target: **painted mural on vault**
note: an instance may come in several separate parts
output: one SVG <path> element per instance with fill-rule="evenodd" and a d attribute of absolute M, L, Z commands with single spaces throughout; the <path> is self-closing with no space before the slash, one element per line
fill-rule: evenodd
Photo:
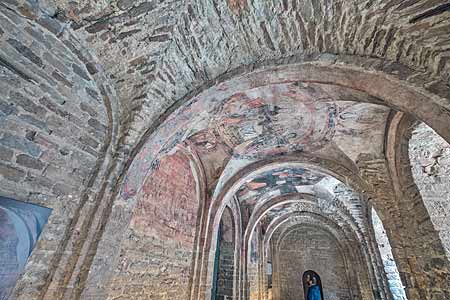
<path fill-rule="evenodd" d="M 311 172 L 310 170 L 301 168 L 277 168 L 277 169 L 264 172 L 240 187 L 236 194 L 240 202 L 245 205 L 252 205 L 256 204 L 255 202 L 269 197 L 292 193 L 298 193 L 301 186 L 308 186 L 316 184 L 322 180 L 325 176 L 317 173 Z"/>
<path fill-rule="evenodd" d="M 188 143 L 195 136 L 215 136 L 214 144 L 230 150 L 234 158 L 253 159 L 294 151 L 315 151 L 320 149 L 337 136 L 355 137 L 363 132 L 357 128 L 376 127 L 378 123 L 384 121 L 386 109 L 379 109 L 380 117 L 366 118 L 358 112 L 369 107 L 383 107 L 370 104 L 345 101 L 342 94 L 333 94 L 325 85 L 286 81 L 276 84 L 255 83 L 245 78 L 241 78 L 230 84 L 223 84 L 213 87 L 191 100 L 172 114 L 152 135 L 134 160 L 126 177 L 122 192 L 124 199 L 135 195 L 141 187 L 145 177 L 154 171 L 162 157 L 174 152 L 177 145 Z M 371 115 L 374 110 L 367 110 Z M 207 141 L 204 146 L 208 147 Z"/>
<path fill-rule="evenodd" d="M 262 89 L 236 94 L 226 100 L 214 121 L 215 128 L 226 144 L 234 150 L 234 155 L 241 156 L 256 157 L 291 151 L 306 150 L 310 151 L 318 149 L 331 140 L 335 132 L 335 128 L 337 113 L 335 103 L 317 101 L 303 91 L 299 84 L 276 86 L 269 89 Z"/>

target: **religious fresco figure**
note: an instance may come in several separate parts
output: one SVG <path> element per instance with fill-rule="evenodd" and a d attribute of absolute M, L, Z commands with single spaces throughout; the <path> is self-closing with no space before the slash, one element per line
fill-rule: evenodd
<path fill-rule="evenodd" d="M 321 282 L 319 275 L 315 272 L 310 270 L 306 271 L 303 275 L 303 284 L 305 296 L 305 300 L 323 300 L 323 294 Z"/>

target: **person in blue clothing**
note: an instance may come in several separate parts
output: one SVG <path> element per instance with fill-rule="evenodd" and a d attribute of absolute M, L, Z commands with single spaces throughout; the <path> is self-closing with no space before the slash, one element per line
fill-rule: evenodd
<path fill-rule="evenodd" d="M 308 275 L 307 278 L 308 289 L 307 294 L 307 300 L 322 300 L 321 291 L 319 285 L 317 285 L 317 280 L 314 275 L 312 278 Z"/>

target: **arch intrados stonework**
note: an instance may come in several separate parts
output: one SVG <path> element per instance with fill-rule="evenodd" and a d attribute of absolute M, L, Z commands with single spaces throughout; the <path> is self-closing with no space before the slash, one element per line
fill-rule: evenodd
<path fill-rule="evenodd" d="M 432 284 L 429 283 L 437 276 L 434 272 L 439 272 L 443 277 L 450 275 L 450 262 L 446 258 L 445 251 L 439 236 L 432 223 L 412 175 L 408 151 L 408 142 L 417 120 L 406 114 L 399 112 L 391 120 L 386 137 L 386 158 L 392 180 L 393 189 L 395 193 L 396 207 L 394 213 L 400 217 L 392 219 L 383 214 L 387 210 L 376 209 L 385 226 L 388 237 L 391 243 L 394 257 L 400 262 L 398 266 L 399 270 L 407 280 L 405 290 L 408 297 L 415 299 L 421 297 L 430 297 L 433 292 L 433 288 L 446 291 L 450 288 L 447 281 L 438 281 Z M 423 265 L 433 265 L 429 260 L 434 258 L 442 263 L 435 269 L 428 273 L 424 271 L 414 271 L 418 269 L 423 270 Z M 411 248 L 421 262 L 416 262 L 408 258 L 408 254 L 403 253 L 405 248 Z M 419 244 L 426 244 L 418 241 L 424 237 L 426 231 L 427 247 L 420 247 Z M 406 229 L 399 233 L 391 229 L 399 226 Z M 399 239 L 397 234 L 404 234 L 406 238 Z M 398 225 L 399 222 L 408 224 Z"/>
<path fill-rule="evenodd" d="M 409 97 L 412 94 L 416 95 L 417 94 L 414 88 L 409 87 L 408 89 L 411 89 L 406 93 Z M 326 64 L 324 65 L 326 66 L 319 66 L 322 68 L 330 68 L 330 66 Z M 436 97 L 431 95 L 427 98 L 430 99 L 432 98 L 435 99 Z M 322 81 L 317 81 L 313 78 L 314 79 L 310 81 L 313 82 L 318 82 L 320 83 Z M 310 68 L 313 68 L 314 66 L 311 64 L 306 67 Z M 330 84 L 330 79 L 326 80 L 328 81 L 325 81 L 326 84 Z M 349 84 L 345 82 L 344 82 L 338 83 L 342 85 Z M 365 191 L 368 190 L 369 190 L 369 188 L 364 188 L 365 189 L 360 189 Z M 398 104 L 397 106 L 392 105 L 394 106 L 392 107 L 399 108 Z M 378 74 L 377 76 L 382 77 L 382 75 Z M 368 75 L 369 77 L 372 76 L 376 76 L 372 74 L 373 75 Z M 143 146 L 144 142 L 143 143 L 142 141 L 141 146 Z M 136 154 L 137 152 L 137 150 L 133 152 Z M 435 108 L 430 109 L 433 111 Z M 353 173 L 349 170 L 348 172 L 351 173 Z M 363 84 L 363 87 L 359 87 L 362 89 L 364 86 Z M 219 198 L 223 197 L 221 196 L 217 197 Z M 422 94 L 418 94 L 421 96 L 422 96 Z M 370 186 L 368 185 L 366 185 L 366 187 Z M 383 95 L 379 95 L 377 96 L 381 96 Z M 237 177 L 240 175 L 236 175 Z M 409 108 L 409 104 L 408 107 L 406 108 Z M 355 74 L 354 72 L 353 76 Z M 214 205 L 216 205 L 215 202 Z M 358 72 L 360 71 L 355 71 Z M 432 106 L 435 107 L 437 106 Z"/>
<path fill-rule="evenodd" d="M 263 243 L 263 256 L 267 256 L 268 252 L 269 242 L 275 232 L 281 227 L 290 221 L 294 217 L 299 215 L 312 214 L 330 226 L 334 227 L 337 232 L 341 232 L 339 240 L 340 241 L 349 246 L 346 250 L 346 252 L 352 252 L 354 248 L 349 245 L 354 241 L 358 246 L 359 251 L 361 251 L 367 266 L 370 276 L 372 284 L 378 285 L 377 277 L 379 278 L 372 269 L 372 263 L 370 257 L 370 250 L 367 246 L 369 243 L 360 230 L 357 224 L 354 223 L 349 213 L 340 209 L 333 215 L 324 215 L 315 202 L 300 200 L 302 197 L 295 198 L 295 193 L 290 196 L 298 202 L 303 202 L 308 205 L 314 207 L 313 211 L 308 210 L 300 212 L 296 211 L 280 215 L 280 216 L 272 220 L 267 229 Z M 242 263 L 243 267 L 246 268 L 247 264 L 249 252 L 251 239 L 245 238 L 243 243 L 244 247 L 244 260 Z M 273 199 L 272 207 L 277 205 L 276 200 L 278 199 Z M 285 229 L 287 230 L 292 226 L 288 226 L 287 224 Z M 279 197 L 282 201 L 286 201 L 283 197 Z M 246 275 L 245 275 L 247 271 L 244 269 L 244 279 Z M 314 218 L 309 218 L 310 221 L 314 221 Z M 367 251 L 363 251 L 362 248 L 367 249 Z"/>
<path fill-rule="evenodd" d="M 327 216 L 321 213 L 319 208 L 318 210 L 316 207 L 314 211 L 306 210 L 298 212 L 294 211 L 280 216 L 276 218 L 269 224 L 266 235 L 264 240 L 265 252 L 266 254 L 268 250 L 268 244 L 270 240 L 276 231 L 281 227 L 285 225 L 288 226 L 284 223 L 290 222 L 291 218 L 302 214 L 307 215 L 313 215 L 320 219 L 323 223 L 333 227 L 338 232 L 340 232 L 344 235 L 339 235 L 342 239 L 339 241 L 357 241 L 359 245 L 364 243 L 364 241 L 358 232 L 358 229 L 355 224 L 347 223 L 352 220 L 344 218 L 344 213 L 339 211 L 336 215 L 332 216 Z"/>
<path fill-rule="evenodd" d="M 247 225 L 244 237 L 244 245 L 247 245 L 251 239 L 251 235 L 260 220 L 272 209 L 278 206 L 290 203 L 294 204 L 297 203 L 308 203 L 317 208 L 317 212 L 321 211 L 318 201 L 319 199 L 317 195 L 313 194 L 300 193 L 296 192 L 297 193 L 291 193 L 269 197 L 257 202 L 253 210 Z M 360 230 L 359 225 L 352 215 L 348 210 L 349 208 L 340 201 L 336 205 L 332 205 L 336 213 L 344 217 L 358 234 L 359 237 L 363 236 L 363 233 L 358 231 Z M 326 200 L 331 201 L 332 199 L 332 195 L 326 195 L 330 198 Z M 324 213 L 322 214 L 326 215 L 328 214 Z M 270 228 L 269 224 L 268 230 Z"/>
<path fill-rule="evenodd" d="M 202 278 L 207 278 L 211 265 L 213 251 L 211 251 L 213 242 L 216 238 L 218 225 L 220 221 L 221 213 L 230 199 L 234 199 L 234 194 L 242 182 L 244 182 L 260 173 L 280 166 L 280 160 L 285 162 L 287 166 L 292 165 L 290 166 L 296 165 L 300 167 L 312 169 L 336 178 L 343 178 L 344 182 L 357 182 L 353 184 L 354 188 L 366 187 L 367 185 L 362 181 L 360 179 L 358 175 L 353 175 L 353 177 L 335 175 L 337 174 L 321 166 L 311 165 L 309 158 L 306 164 L 301 162 L 299 164 L 295 159 L 298 157 L 286 156 L 281 156 L 279 160 L 273 159 L 267 161 L 259 162 L 250 165 L 237 173 L 232 179 L 235 178 L 236 183 L 230 183 L 224 184 L 224 190 L 219 195 L 211 204 L 209 215 L 209 220 L 206 240 L 205 241 L 204 248 L 205 253 L 209 253 L 209 263 L 206 261 L 202 270 L 204 274 Z M 244 248 L 242 249 L 245 253 L 248 244 L 244 241 Z M 370 188 L 364 188 L 363 192 L 369 193 Z M 205 283 L 200 286 L 210 286 L 210 284 Z M 241 265 L 245 268 L 245 263 L 241 261 Z M 339 165 L 335 164 L 336 165 L 335 169 L 339 170 Z M 318 160 L 319 165 L 324 160 Z M 347 170 L 347 168 L 343 168 L 343 170 Z M 209 268 L 205 266 L 209 264 Z"/>
<path fill-rule="evenodd" d="M 329 53 L 301 53 L 301 54 L 277 60 L 272 60 L 262 61 L 255 64 L 246 65 L 230 70 L 225 74 L 219 75 L 217 78 L 211 79 L 198 85 L 199 86 L 177 100 L 163 113 L 159 119 L 145 130 L 131 152 L 131 158 L 137 155 L 140 150 L 150 137 L 167 118 L 191 99 L 197 97 L 205 91 L 232 78 L 260 70 L 266 71 L 270 74 L 270 69 L 276 66 L 285 66 L 291 64 L 303 64 L 307 63 L 311 65 L 318 63 L 346 67 L 350 70 L 355 69 L 362 73 L 366 73 L 370 76 L 380 76 L 384 75 L 388 76 L 390 80 L 400 85 L 400 89 L 404 86 L 424 94 L 426 98 L 434 99 L 439 103 L 446 103 L 446 98 L 434 91 L 427 85 L 425 80 L 419 77 L 424 73 L 405 66 L 398 62 L 391 62 L 371 56 L 367 64 L 365 60 L 369 57 L 354 55 L 337 55 Z M 436 130 L 429 122 L 423 121 L 431 127 Z M 360 87 L 360 91 L 364 91 L 364 87 Z M 408 108 L 405 112 L 412 113 Z M 448 141 L 450 138 L 442 136 Z M 128 165 L 133 161 L 130 158 Z M 330 84 L 330 79 L 325 83 Z M 427 105 L 427 101 L 421 104 Z M 410 78 L 415 80 L 406 81 Z M 379 101 L 383 102 L 382 97 Z"/>
<path fill-rule="evenodd" d="M 323 230 L 327 231 L 335 239 L 337 244 L 341 247 L 340 251 L 343 255 L 344 260 L 348 266 L 349 261 L 356 262 L 357 266 L 360 270 L 359 274 L 367 274 L 369 282 L 365 283 L 366 291 L 364 294 L 361 284 L 365 281 L 358 276 L 356 274 L 346 273 L 349 278 L 359 277 L 357 281 L 353 280 L 355 282 L 359 282 L 358 287 L 359 294 L 372 295 L 368 293 L 367 284 L 376 284 L 375 276 L 370 264 L 370 259 L 367 252 L 363 250 L 363 245 L 351 230 L 346 230 L 329 218 L 320 214 L 305 211 L 303 212 L 293 212 L 286 215 L 280 223 L 280 226 L 276 226 L 274 232 L 278 232 L 275 237 L 278 249 L 280 246 L 281 239 L 285 236 L 292 230 L 296 230 L 296 227 L 303 224 L 313 222 L 313 226 L 317 226 Z M 270 241 L 273 237 L 273 232 L 269 240 L 268 236 L 264 241 L 265 248 L 268 249 Z M 264 255 L 267 256 L 267 250 Z M 355 243 L 358 247 L 354 247 Z M 364 273 L 365 269 L 368 273 Z M 350 268 L 347 268 L 348 273 Z"/>
<path fill-rule="evenodd" d="M 364 190 L 368 190 L 368 188 L 364 188 L 366 189 L 362 189 Z M 349 171 L 347 172 L 351 173 L 353 172 Z M 367 184 L 366 186 L 368 186 Z"/>
<path fill-rule="evenodd" d="M 42 144 L 42 151 L 52 151 L 54 139 L 59 141 L 55 148 L 67 146 L 63 155 L 70 155 L 70 150 L 84 151 L 82 142 L 78 144 L 74 137 L 55 134 L 54 129 L 64 132 L 74 130 L 88 132 L 86 121 L 81 121 L 78 114 L 80 103 L 92 101 L 93 105 L 88 109 L 90 114 L 102 117 L 94 118 L 99 127 L 104 126 L 104 136 L 99 139 L 99 148 L 88 154 L 82 152 L 83 159 L 95 157 L 93 164 L 89 166 L 91 171 L 85 177 L 82 184 L 78 184 L 76 190 L 69 191 L 64 187 L 56 193 L 50 189 L 44 191 L 44 185 L 60 184 L 60 180 L 69 182 L 77 176 L 71 166 L 76 159 L 69 162 L 49 154 L 44 160 L 49 159 L 49 166 L 59 168 L 60 178 L 49 180 L 46 173 L 34 175 L 41 181 L 34 186 L 30 194 L 35 196 L 25 195 L 29 190 L 24 184 L 18 192 L 24 196 L 13 198 L 41 205 L 54 209 L 36 247 L 22 276 L 17 282 L 13 295 L 27 294 L 29 290 L 39 288 L 38 292 L 33 291 L 40 300 L 46 296 L 55 297 L 54 291 L 69 282 L 74 287 L 65 291 L 60 289 L 57 296 L 65 295 L 78 297 L 88 273 L 79 266 L 91 265 L 92 257 L 86 254 L 95 247 L 100 238 L 98 228 L 107 222 L 113 199 L 107 190 L 114 188 L 115 182 L 111 182 L 106 179 L 120 172 L 124 162 L 120 155 L 119 126 L 120 112 L 119 101 L 110 80 L 100 65 L 92 49 L 86 48 L 71 30 L 62 30 L 63 26 L 57 19 L 53 20 L 55 26 L 61 26 L 61 31 L 57 33 L 50 23 L 34 21 L 41 18 L 41 11 L 35 7 L 29 9 L 25 16 L 7 7 L 9 4 L 1 3 L 0 10 L 2 17 L 2 41 L 1 65 L 17 78 L 16 83 L 4 82 L 2 89 L 4 100 L 8 96 L 5 87 L 10 85 L 17 91 L 22 92 L 19 88 L 26 86 L 25 96 L 32 105 L 26 112 L 34 123 L 33 135 L 43 134 L 46 144 Z M 24 39 L 37 48 L 44 45 L 51 54 L 45 53 L 54 59 L 45 60 L 45 56 L 35 55 L 36 64 L 15 53 Z M 55 81 L 49 75 L 53 67 L 58 73 L 60 69 L 68 70 L 66 74 Z M 83 99 L 84 87 L 90 88 L 97 99 Z M 63 120 L 60 128 L 47 122 L 48 117 Z M 72 214 L 67 225 L 59 220 L 68 210 Z M 6 39 L 16 42 L 16 49 L 6 45 Z M 43 253 L 49 257 L 45 258 L 50 262 L 44 266 L 42 262 Z M 17 127 L 15 134 L 19 135 L 25 126 Z M 8 26 L 8 31 L 3 25 L 14 23 L 14 29 Z M 67 228 L 79 228 L 76 234 Z M 49 40 L 41 40 L 38 36 L 46 36 Z M 65 250 L 69 248 L 73 250 L 69 256 Z M 75 90 L 76 84 L 80 85 L 80 90 Z M 40 98 L 41 102 L 34 102 L 36 97 Z M 62 53 L 66 57 L 58 57 L 58 53 Z M 76 76 L 83 77 L 79 83 Z M 45 69 L 38 67 L 46 63 Z M 11 108 L 18 104 L 12 103 Z M 44 97 L 37 97 L 42 93 Z"/>
<path fill-rule="evenodd" d="M 250 246 L 251 237 L 259 221 L 272 209 L 285 204 L 305 204 L 314 208 L 314 213 L 330 219 L 330 216 L 322 212 L 316 200 L 317 200 L 316 196 L 311 194 L 293 193 L 292 194 L 288 194 L 271 198 L 266 201 L 259 209 L 255 209 L 253 212 L 244 235 L 244 247 L 245 245 L 247 250 Z M 335 215 L 340 217 L 343 221 L 349 223 L 343 223 L 347 226 L 361 237 L 361 233 L 358 233 L 359 229 L 356 223 L 352 222 L 352 218 L 348 211 L 344 211 L 341 209 L 336 209 Z M 289 216 L 289 214 L 283 214 L 275 218 L 268 224 L 266 235 L 267 239 L 270 239 L 272 234 L 281 223 L 287 219 L 284 218 Z"/>
<path fill-rule="evenodd" d="M 337 226 L 344 245 L 359 244 L 349 251 L 362 252 L 361 259 L 375 292 L 385 288 L 379 277 L 368 208 L 375 207 L 382 218 L 406 286 L 409 300 L 437 300 L 450 298 L 450 262 L 442 246 L 446 237 L 438 231 L 446 227 L 435 224 L 424 190 L 439 188 L 439 179 L 424 188 L 414 176 L 420 166 L 408 157 L 408 145 L 417 145 L 410 136 L 416 122 L 423 122 L 450 143 L 450 108 L 449 5 L 441 1 L 366 1 L 359 2 L 234 0 L 122 1 L 7 0 L 0 3 L 0 125 L 0 168 L 0 195 L 46 206 L 55 210 L 13 294 L 17 300 L 137 298 L 185 298 L 207 300 L 211 281 L 211 258 L 215 251 L 216 230 L 225 209 L 231 210 L 234 229 L 234 299 L 247 300 L 247 289 L 238 286 L 247 279 L 247 255 L 254 244 L 264 259 L 269 251 L 262 239 L 280 238 L 290 226 L 285 214 L 294 214 L 292 205 L 312 196 L 304 212 L 297 206 L 297 213 L 317 213 L 309 220 L 326 219 Z M 162 189 L 152 189 L 162 195 L 166 189 L 181 197 L 162 197 L 167 209 L 156 218 L 177 237 L 159 244 L 158 237 L 133 235 L 133 214 L 147 184 L 162 160 L 168 179 Z M 322 176 L 303 176 L 290 166 L 302 166 L 333 178 L 319 186 L 311 183 Z M 22 160 L 34 143 L 43 151 L 32 156 L 38 166 L 30 167 Z M 233 116 L 231 97 L 241 92 L 241 109 Z M 176 232 L 184 224 L 193 243 L 182 249 L 185 239 Z M 156 252 L 162 249 L 169 254 L 158 270 Z M 265 170 L 274 170 L 278 164 L 292 168 L 258 177 Z M 193 193 L 176 193 L 185 180 Z M 184 214 L 183 208 L 197 201 L 198 206 Z M 373 294 L 375 300 L 388 300 L 386 295 Z M 173 221 L 165 217 L 175 210 Z M 254 107 L 244 107 L 248 98 Z M 328 204 L 328 193 L 336 196 Z M 190 295 L 183 296 L 186 284 Z"/>

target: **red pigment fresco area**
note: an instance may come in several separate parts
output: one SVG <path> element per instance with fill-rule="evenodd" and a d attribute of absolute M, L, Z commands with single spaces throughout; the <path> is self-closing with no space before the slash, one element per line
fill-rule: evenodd
<path fill-rule="evenodd" d="M 145 182 L 142 190 L 143 192 L 138 202 L 136 210 L 133 217 L 132 224 L 133 229 L 143 232 L 147 235 L 154 236 L 162 240 L 171 240 L 176 242 L 185 247 L 192 247 L 194 242 L 197 217 L 198 204 L 195 179 L 191 169 L 189 159 L 178 151 L 177 153 L 162 158 L 159 166 Z"/>

